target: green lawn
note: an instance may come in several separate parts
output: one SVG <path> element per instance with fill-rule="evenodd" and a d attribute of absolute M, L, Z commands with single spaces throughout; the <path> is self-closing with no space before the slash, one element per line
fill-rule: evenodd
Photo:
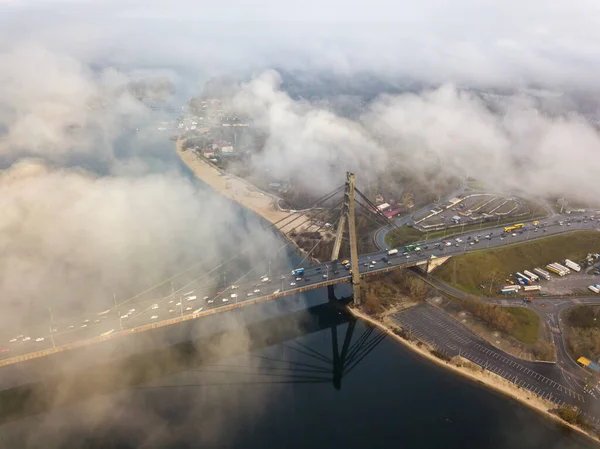
<path fill-rule="evenodd" d="M 582 231 L 544 238 L 527 243 L 494 250 L 476 252 L 454 257 L 437 269 L 434 273 L 437 278 L 462 290 L 470 293 L 479 294 L 483 293 L 478 285 L 502 282 L 512 273 L 540 266 L 566 258 L 577 261 L 581 260 L 588 253 L 600 251 L 600 232 L 594 231 Z"/>
<path fill-rule="evenodd" d="M 517 325 L 508 333 L 519 341 L 526 344 L 533 344 L 537 341 L 540 321 L 539 317 L 536 313 L 529 309 L 521 307 L 509 307 L 504 309 L 517 320 Z"/>

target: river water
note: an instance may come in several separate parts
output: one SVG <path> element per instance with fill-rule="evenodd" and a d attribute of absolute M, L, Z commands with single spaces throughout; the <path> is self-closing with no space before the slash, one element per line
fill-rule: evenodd
<path fill-rule="evenodd" d="M 116 375 L 106 386 L 88 374 L 80 374 L 78 392 L 69 399 L 58 401 L 53 405 L 12 414 L 7 412 L 9 402 L 13 407 L 15 399 L 0 398 L 0 447 L 12 449 L 41 448 L 47 449 L 120 448 L 334 448 L 355 449 L 396 447 L 417 448 L 592 448 L 586 441 L 521 405 L 425 360 L 361 322 L 353 322 L 350 317 L 328 306 L 326 290 L 318 290 L 298 298 L 289 298 L 239 312 L 232 328 L 235 332 L 196 336 L 190 347 L 148 353 L 125 367 L 140 371 L 126 381 Z M 70 382 L 45 387 L 53 390 L 55 398 L 68 396 Z M 35 399 L 44 393 L 34 391 L 28 398 L 16 394 L 17 402 Z M 211 322 L 216 326 L 222 318 L 216 315 Z M 100 377 L 113 376 L 108 369 Z M 248 212 L 240 210 L 240 216 L 249 217 Z M 114 371 L 130 371 L 121 366 Z M 292 262 L 298 256 L 289 252 Z"/>

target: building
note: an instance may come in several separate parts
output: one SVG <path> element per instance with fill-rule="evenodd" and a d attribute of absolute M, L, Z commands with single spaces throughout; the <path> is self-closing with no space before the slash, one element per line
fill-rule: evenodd
<path fill-rule="evenodd" d="M 215 156 L 215 152 L 212 148 L 208 147 L 209 148 L 204 148 L 202 151 L 204 157 L 207 158 L 212 158 Z"/>

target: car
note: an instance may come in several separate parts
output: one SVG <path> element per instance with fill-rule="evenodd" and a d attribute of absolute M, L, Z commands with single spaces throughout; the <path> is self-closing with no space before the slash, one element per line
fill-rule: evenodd
<path fill-rule="evenodd" d="M 447 247 L 452 245 L 452 243 L 450 242 L 446 242 L 446 245 Z"/>
<path fill-rule="evenodd" d="M 232 290 L 238 289 L 238 286 L 236 285 L 231 285 L 231 289 L 234 289 Z"/>
<path fill-rule="evenodd" d="M 317 267 L 316 270 L 318 272 L 322 271 L 322 268 L 321 267 Z"/>
<path fill-rule="evenodd" d="M 304 279 L 306 282 L 310 281 L 310 278 L 306 278 Z"/>
<path fill-rule="evenodd" d="M 515 237 L 518 235 L 516 233 L 512 233 L 512 236 Z"/>
<path fill-rule="evenodd" d="M 406 255 L 406 259 L 409 259 L 410 257 L 410 255 Z"/>
<path fill-rule="evenodd" d="M 186 299 L 188 302 L 196 300 L 196 296 L 190 296 L 186 297 Z"/>
<path fill-rule="evenodd" d="M 132 313 L 136 311 L 136 310 L 137 309 L 133 308 L 131 309 L 130 309 L 128 313 Z"/>
<path fill-rule="evenodd" d="M 9 352 L 9 349 L 7 348 L 2 348 L 1 350 L 0 348 L 0 353 L 5 353 Z"/>
<path fill-rule="evenodd" d="M 259 293 L 260 291 L 260 289 L 256 288 L 255 290 L 254 288 L 254 293 Z"/>
<path fill-rule="evenodd" d="M 378 262 L 376 260 L 372 260 L 371 263 L 373 265 L 374 265 Z"/>
<path fill-rule="evenodd" d="M 34 341 L 39 342 L 40 342 L 44 341 L 44 337 L 39 337 Z"/>
<path fill-rule="evenodd" d="M 169 304 L 171 304 L 175 301 L 173 300 L 171 300 L 170 299 Z"/>
<path fill-rule="evenodd" d="M 298 277 L 297 276 L 296 281 L 301 281 L 302 279 L 302 277 Z"/>
<path fill-rule="evenodd" d="M 280 280 L 284 280 L 285 278 L 284 274 L 283 276 L 282 274 L 280 277 Z"/>
<path fill-rule="evenodd" d="M 189 306 L 187 308 L 186 306 L 186 311 L 189 311 L 193 309 L 191 308 L 193 307 Z"/>
<path fill-rule="evenodd" d="M 500 239 L 502 242 L 505 238 L 504 237 L 500 237 Z"/>
<path fill-rule="evenodd" d="M 69 330 L 74 328 L 74 326 L 72 325 L 70 325 L 66 328 Z"/>
<path fill-rule="evenodd" d="M 208 300 L 208 304 L 210 304 L 214 302 L 214 300 L 210 299 L 212 300 Z"/>
<path fill-rule="evenodd" d="M 369 263 L 364 263 L 363 266 L 368 267 L 369 265 Z"/>
<path fill-rule="evenodd" d="M 422 249 L 427 250 L 428 249 L 428 245 L 426 245 L 422 247 L 424 248 Z"/>
<path fill-rule="evenodd" d="M 334 274 L 338 275 L 340 273 L 338 272 L 340 271 L 336 270 L 335 269 Z"/>
<path fill-rule="evenodd" d="M 459 247 L 460 245 L 461 244 L 457 243 L 456 242 L 455 247 Z"/>
<path fill-rule="evenodd" d="M 228 302 L 229 298 L 225 297 L 223 297 L 222 300 L 222 302 Z"/>
<path fill-rule="evenodd" d="M 13 343 L 17 341 L 17 340 L 18 339 L 14 338 L 10 340 L 9 339 L 9 343 Z"/>
<path fill-rule="evenodd" d="M 470 245 L 474 245 L 475 243 L 475 241 L 471 241 L 470 244 Z"/>
<path fill-rule="evenodd" d="M 249 297 L 253 296 L 253 292 L 248 292 L 247 295 L 247 297 Z"/>
<path fill-rule="evenodd" d="M 169 313 L 173 313 L 176 311 L 173 309 L 169 309 Z"/>
<path fill-rule="evenodd" d="M 205 300 L 209 300 L 209 296 L 206 296 L 202 299 Z"/>
<path fill-rule="evenodd" d="M 232 298 L 237 298 L 238 296 L 238 295 L 234 293 L 229 296 Z"/>
<path fill-rule="evenodd" d="M 267 277 L 263 277 L 262 279 L 261 277 L 261 282 L 265 283 L 268 282 L 269 282 L 269 278 Z"/>
<path fill-rule="evenodd" d="M 156 315 L 152 315 L 154 316 L 151 316 L 152 321 L 153 320 L 158 319 L 158 316 Z"/>
<path fill-rule="evenodd" d="M 295 282 L 291 282 L 290 285 L 290 286 L 294 286 L 297 284 Z"/>
<path fill-rule="evenodd" d="M 180 302 L 178 302 L 174 305 L 179 306 L 181 306 L 182 303 Z"/>
<path fill-rule="evenodd" d="M 471 240 L 471 236 L 469 236 L 468 235 L 467 240 Z"/>
<path fill-rule="evenodd" d="M 85 328 L 89 325 L 86 324 L 84 324 L 80 326 L 82 327 L 80 328 Z"/>
<path fill-rule="evenodd" d="M 89 323 L 90 320 L 88 319 L 84 320 L 83 319 L 82 323 Z"/>
<path fill-rule="evenodd" d="M 153 310 L 159 309 L 157 308 L 159 307 L 158 304 L 153 304 L 151 308 Z"/>
<path fill-rule="evenodd" d="M 326 274 L 324 274 L 322 275 L 323 279 L 327 279 L 328 277 L 328 275 Z"/>

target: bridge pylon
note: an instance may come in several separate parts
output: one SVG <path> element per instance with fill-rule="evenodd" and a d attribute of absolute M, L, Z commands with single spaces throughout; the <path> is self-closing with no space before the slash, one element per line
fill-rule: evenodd
<path fill-rule="evenodd" d="M 360 288 L 360 278 L 358 256 L 358 249 L 356 235 L 355 208 L 355 173 L 347 172 L 345 192 L 345 199 L 342 210 L 336 233 L 336 237 L 332 251 L 331 260 L 338 260 L 344 230 L 347 223 L 350 243 L 350 258 L 352 273 L 353 297 L 353 301 L 355 305 L 360 305 L 361 301 Z"/>

